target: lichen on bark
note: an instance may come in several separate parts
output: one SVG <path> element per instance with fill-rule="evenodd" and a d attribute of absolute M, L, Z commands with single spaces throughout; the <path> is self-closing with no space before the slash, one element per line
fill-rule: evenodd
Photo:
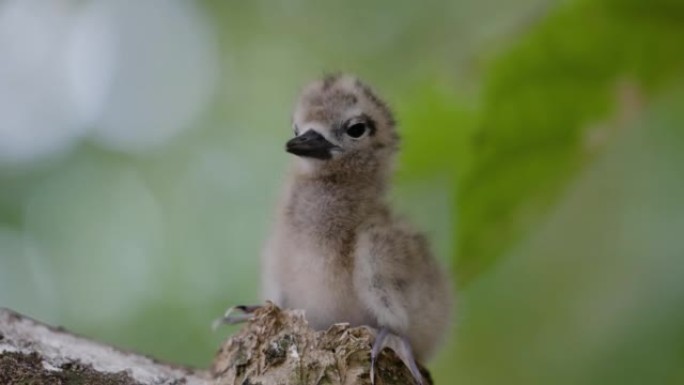
<path fill-rule="evenodd" d="M 217 354 L 212 369 L 212 374 L 217 385 L 233 385 L 237 384 L 266 385 L 290 384 L 295 385 L 361 385 L 370 384 L 370 351 L 375 333 L 367 327 L 351 327 L 346 324 L 337 324 L 324 331 L 315 331 L 309 327 L 302 312 L 294 310 L 282 310 L 270 303 L 255 312 L 254 317 L 235 335 L 224 343 Z M 377 364 L 375 385 L 397 384 L 413 384 L 414 382 L 408 369 L 398 357 L 389 349 L 385 349 L 381 354 Z M 428 372 L 422 370 L 427 384 L 432 384 Z"/>
<path fill-rule="evenodd" d="M 370 384 L 370 350 L 375 333 L 368 328 L 337 324 L 324 331 L 314 331 L 307 324 L 303 312 L 294 310 L 282 310 L 269 303 L 258 310 L 240 331 L 223 343 L 209 372 L 162 363 L 148 357 L 76 336 L 60 328 L 51 327 L 7 309 L 0 309 L 0 384 L 82 384 L 105 385 L 361 385 Z M 388 348 L 380 354 L 376 369 L 376 385 L 414 384 L 409 371 L 400 359 Z M 422 371 L 427 384 L 432 384 L 427 371 Z"/>

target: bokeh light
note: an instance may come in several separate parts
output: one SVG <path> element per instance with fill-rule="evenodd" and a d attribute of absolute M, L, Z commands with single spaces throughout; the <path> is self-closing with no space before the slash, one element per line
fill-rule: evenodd
<path fill-rule="evenodd" d="M 72 63 L 75 67 L 72 74 L 80 100 L 94 110 L 86 114 L 95 117 L 90 123 L 95 126 L 94 139 L 107 148 L 124 151 L 141 151 L 162 145 L 190 126 L 201 111 L 206 108 L 214 90 L 219 66 L 215 43 L 206 20 L 193 3 L 181 1 L 145 2 L 122 1 L 116 2 L 103 0 L 90 2 L 80 13 L 73 38 Z"/>
<path fill-rule="evenodd" d="M 19 165 L 53 156 L 70 148 L 87 131 L 87 127 L 79 123 L 76 102 L 67 95 L 69 84 L 67 76 L 68 61 L 66 51 L 73 16 L 68 1 L 8 0 L 0 4 L 0 74 L 0 114 L 2 121 L 0 128 L 0 163 Z"/>

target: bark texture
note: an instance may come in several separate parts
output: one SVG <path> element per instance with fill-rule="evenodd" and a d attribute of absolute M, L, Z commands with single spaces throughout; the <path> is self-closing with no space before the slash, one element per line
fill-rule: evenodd
<path fill-rule="evenodd" d="M 147 385 L 179 384 L 196 385 L 333 385 L 370 384 L 370 348 L 375 335 L 367 328 L 351 328 L 345 324 L 335 325 L 325 331 L 315 331 L 309 328 L 301 311 L 283 311 L 270 303 L 256 312 L 251 320 L 234 336 L 225 341 L 217 354 L 210 372 L 165 364 L 141 355 L 124 351 L 71 334 L 60 328 L 51 327 L 7 309 L 0 309 L 0 384 L 40 384 Z M 385 349 L 378 361 L 375 384 L 414 384 L 410 373 L 401 360 L 389 349 Z M 427 384 L 432 384 L 427 372 L 423 371 Z"/>
<path fill-rule="evenodd" d="M 301 311 L 283 311 L 270 303 L 256 311 L 252 320 L 239 332 L 224 343 L 217 355 L 212 368 L 212 374 L 217 385 L 271 385 L 287 384 L 298 385 L 360 385 L 370 384 L 370 350 L 375 334 L 366 327 L 351 328 L 345 324 L 337 324 L 325 331 L 314 331 L 308 325 Z M 376 370 L 375 385 L 399 384 L 415 384 L 407 367 L 391 350 L 386 349 L 381 353 Z M 429 374 L 422 369 L 427 384 L 432 384 Z"/>
<path fill-rule="evenodd" d="M 205 385 L 211 384 L 208 373 L 161 363 L 141 355 L 127 352 L 68 333 L 62 329 L 46 325 L 7 309 L 0 309 L 0 384 L 61 384 L 154 385 L 172 384 Z"/>

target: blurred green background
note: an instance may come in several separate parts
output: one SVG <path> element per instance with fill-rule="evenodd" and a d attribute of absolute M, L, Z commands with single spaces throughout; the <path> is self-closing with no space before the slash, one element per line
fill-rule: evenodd
<path fill-rule="evenodd" d="M 449 342 L 430 366 L 437 384 L 683 384 L 684 380 L 684 4 L 682 0 L 456 1 L 205 1 L 7 0 L 0 2 L 0 305 L 94 338 L 179 363 L 207 367 L 221 340 L 236 329 L 212 333 L 208 325 L 231 304 L 257 302 L 259 254 L 289 157 L 282 147 L 291 134 L 289 114 L 299 87 L 327 71 L 350 71 L 374 85 L 396 110 L 404 142 L 392 200 L 430 235 L 436 252 L 457 279 L 459 307 Z"/>

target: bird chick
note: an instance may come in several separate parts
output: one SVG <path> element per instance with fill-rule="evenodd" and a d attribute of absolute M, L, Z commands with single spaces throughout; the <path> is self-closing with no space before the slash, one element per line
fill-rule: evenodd
<path fill-rule="evenodd" d="M 443 339 L 449 325 L 452 302 L 450 282 L 431 253 L 425 237 L 392 212 L 385 199 L 399 143 L 392 112 L 370 87 L 351 75 L 329 75 L 305 87 L 300 96 L 293 115 L 294 138 L 287 142 L 285 151 L 298 156 L 287 180 L 273 230 L 264 250 L 262 264 L 262 296 L 284 308 L 304 309 L 308 322 L 316 329 L 325 329 L 336 323 L 370 326 L 378 330 L 372 352 L 372 374 L 376 358 L 384 346 L 390 346 L 403 358 L 419 384 L 423 381 L 414 360 L 423 361 L 429 358 Z"/>

